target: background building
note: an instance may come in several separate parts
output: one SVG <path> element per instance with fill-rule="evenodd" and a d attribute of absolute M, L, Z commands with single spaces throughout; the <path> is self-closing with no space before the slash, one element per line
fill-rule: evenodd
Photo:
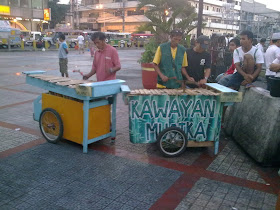
<path fill-rule="evenodd" d="M 132 0 L 82 0 L 81 4 L 80 4 L 78 9 L 79 15 L 79 19 L 75 19 L 79 29 L 97 30 L 104 31 L 127 32 L 133 32 L 137 30 L 137 27 L 141 25 L 150 21 L 144 14 L 144 13 L 147 8 L 142 8 L 141 10 L 137 10 L 138 1 Z"/>
<path fill-rule="evenodd" d="M 280 30 L 280 12 L 275 10 L 269 9 L 263 4 L 253 1 L 255 0 L 247 1 L 242 0 L 241 20 L 240 24 L 241 30 L 249 30 L 253 32 L 256 38 L 267 38 L 271 36 L 273 32 L 279 32 Z"/>
<path fill-rule="evenodd" d="M 7 20 L 11 21 L 10 22 L 12 27 L 19 28 L 23 30 L 42 31 L 44 18 L 44 8 L 48 8 L 48 0 L 0 0 L 0 19 Z"/>
<path fill-rule="evenodd" d="M 202 33 L 205 35 L 210 35 L 214 33 L 221 34 L 234 34 L 238 33 L 239 29 L 239 17 L 241 6 L 241 0 L 204 0 L 203 13 L 203 22 L 205 25 L 202 29 Z M 195 7 L 198 14 L 199 0 L 189 0 L 190 4 Z M 196 29 L 191 32 L 192 34 L 196 34 Z"/>

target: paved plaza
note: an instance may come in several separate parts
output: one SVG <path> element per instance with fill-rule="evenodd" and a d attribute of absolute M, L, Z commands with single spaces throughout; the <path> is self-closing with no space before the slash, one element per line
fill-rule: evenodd
<path fill-rule="evenodd" d="M 59 76 L 57 51 L 36 52 L 0 52 L 0 209 L 37 209 L 119 209 L 176 209 L 180 210 L 191 209 L 211 209 L 240 210 L 251 209 L 274 210 L 280 188 L 280 178 L 277 173 L 278 167 L 264 167 L 259 165 L 242 150 L 239 145 L 221 131 L 221 138 L 218 156 L 214 154 L 214 148 L 188 148 L 181 156 L 174 158 L 168 158 L 162 157 L 155 144 L 132 144 L 129 139 L 128 106 L 123 103 L 121 94 L 118 95 L 117 108 L 117 135 L 115 145 L 108 138 L 89 145 L 89 154 L 83 154 L 82 146 L 63 139 L 59 144 L 51 144 L 46 142 L 40 132 L 38 122 L 33 120 L 33 100 L 46 91 L 26 84 L 22 71 L 45 70 L 46 74 Z M 137 62 L 143 50 L 133 49 L 119 50 L 122 69 L 117 73 L 117 78 L 125 80 L 130 89 L 142 88 L 141 66 Z M 68 68 L 71 78 L 81 79 L 80 74 L 71 72 L 76 69 L 86 72 L 90 71 L 92 62 L 89 52 L 79 55 L 77 51 L 70 51 Z M 265 83 L 261 80 L 254 84 L 265 88 Z"/>

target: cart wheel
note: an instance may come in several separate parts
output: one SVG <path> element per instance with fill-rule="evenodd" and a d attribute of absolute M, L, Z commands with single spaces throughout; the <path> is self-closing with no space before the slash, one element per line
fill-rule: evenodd
<path fill-rule="evenodd" d="M 53 109 L 49 108 L 47 108 L 43 110 L 40 116 L 39 123 L 40 129 L 43 135 L 48 142 L 53 143 L 57 143 L 62 138 L 63 134 L 63 124 L 61 118 L 57 112 Z"/>
<path fill-rule="evenodd" d="M 184 152 L 187 146 L 188 140 L 187 142 L 187 137 L 184 131 L 181 129 L 177 127 L 169 127 L 160 132 L 158 137 L 157 138 L 157 144 L 162 154 L 167 157 L 173 157 L 178 156 Z"/>

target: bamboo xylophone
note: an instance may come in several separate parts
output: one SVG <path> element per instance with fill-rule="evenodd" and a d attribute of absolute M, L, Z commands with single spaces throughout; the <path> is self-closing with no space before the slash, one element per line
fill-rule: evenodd
<path fill-rule="evenodd" d="M 35 78 L 52 83 L 62 86 L 66 86 L 70 88 L 75 88 L 77 84 L 78 85 L 81 84 L 91 83 L 94 81 L 88 80 L 80 80 L 72 79 L 65 77 L 60 77 L 49 75 L 40 74 L 36 74 L 32 75 L 32 74 L 28 76 L 34 78 Z"/>
<path fill-rule="evenodd" d="M 141 89 L 131 90 L 130 94 L 128 95 L 210 95 L 215 96 L 220 95 L 220 93 L 213 90 L 211 90 L 200 88 L 196 88 L 194 89 L 184 89 L 186 90 L 180 89 Z"/>

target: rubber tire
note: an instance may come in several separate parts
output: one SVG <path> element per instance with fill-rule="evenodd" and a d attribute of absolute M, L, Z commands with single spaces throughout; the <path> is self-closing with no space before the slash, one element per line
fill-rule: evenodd
<path fill-rule="evenodd" d="M 160 132 L 157 138 L 157 145 L 162 155 L 166 157 L 176 157 L 180 155 L 186 150 L 188 141 L 185 132 L 181 129 L 177 127 L 169 127 Z M 173 154 L 166 153 L 166 151 L 161 147 L 161 143 L 162 137 L 168 132 L 173 130 L 175 130 L 181 133 L 181 134 L 184 138 L 184 143 L 183 145 L 179 151 Z"/>
<path fill-rule="evenodd" d="M 63 135 L 63 124 L 60 116 L 59 115 L 54 109 L 50 108 L 47 108 L 45 109 L 41 112 L 39 120 L 39 124 L 40 130 L 45 139 L 50 143 L 56 144 L 57 143 L 62 139 Z M 44 113 L 44 112 L 48 112 L 46 111 L 53 112 L 53 114 L 57 117 L 60 127 L 59 133 L 58 137 L 54 140 L 49 140 L 47 136 L 45 136 L 44 132 L 42 130 L 41 123 L 42 117 Z"/>

